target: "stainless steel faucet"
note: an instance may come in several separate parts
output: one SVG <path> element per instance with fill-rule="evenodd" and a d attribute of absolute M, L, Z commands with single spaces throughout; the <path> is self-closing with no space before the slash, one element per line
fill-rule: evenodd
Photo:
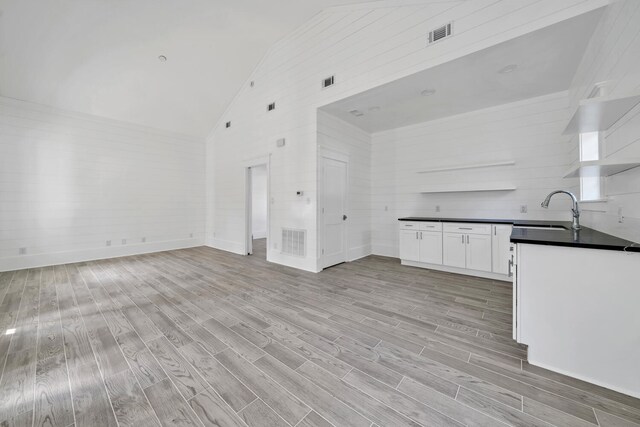
<path fill-rule="evenodd" d="M 572 198 L 573 204 L 572 212 L 573 216 L 572 229 L 575 230 L 580 230 L 579 218 L 580 216 L 579 204 L 577 198 L 573 193 L 563 190 L 558 190 L 550 193 L 540 205 L 544 208 L 548 208 L 549 203 L 551 199 L 555 194 L 562 193 L 566 194 Z"/>

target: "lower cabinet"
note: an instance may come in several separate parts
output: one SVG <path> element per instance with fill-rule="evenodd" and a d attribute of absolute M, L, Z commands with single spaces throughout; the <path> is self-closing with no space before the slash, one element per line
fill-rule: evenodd
<path fill-rule="evenodd" d="M 443 264 L 447 266 L 463 268 L 466 268 L 466 249 L 465 234 L 445 232 L 443 234 Z"/>
<path fill-rule="evenodd" d="M 438 231 L 426 231 L 400 230 L 400 258 L 403 260 L 421 262 L 433 264 L 442 264 L 442 233 Z"/>
<path fill-rule="evenodd" d="M 418 262 L 420 259 L 420 248 L 419 231 L 409 230 L 400 230 L 399 253 L 401 259 L 403 260 L 414 261 Z"/>
<path fill-rule="evenodd" d="M 499 274 L 508 275 L 509 273 L 509 261 L 511 258 L 511 253 L 510 249 L 511 247 L 510 236 L 512 232 L 512 225 L 492 225 L 492 271 Z"/>
<path fill-rule="evenodd" d="M 463 223 L 448 223 L 426 222 L 417 222 L 404 222 L 400 224 L 400 246 L 399 250 L 401 260 L 410 263 L 425 263 L 424 267 L 432 266 L 436 270 L 438 265 L 444 266 L 443 270 L 504 280 L 508 279 L 509 268 L 511 224 Z"/>
<path fill-rule="evenodd" d="M 490 235 L 480 235 L 445 232 L 443 235 L 443 264 L 448 266 L 490 272 L 492 269 L 492 254 L 491 245 L 492 241 Z"/>
<path fill-rule="evenodd" d="M 492 242 L 491 235 L 478 235 L 468 234 L 466 237 L 466 268 L 474 270 L 490 272 L 492 271 Z"/>
<path fill-rule="evenodd" d="M 418 261 L 433 264 L 443 264 L 443 247 L 442 249 L 443 239 L 442 232 L 438 231 L 420 231 L 420 257 Z"/>

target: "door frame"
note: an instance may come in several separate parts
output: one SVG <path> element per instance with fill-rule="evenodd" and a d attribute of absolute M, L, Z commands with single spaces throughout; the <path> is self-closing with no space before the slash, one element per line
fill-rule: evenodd
<path fill-rule="evenodd" d="M 252 178 L 251 169 L 255 167 L 266 166 L 267 184 L 267 213 L 266 224 L 267 222 L 266 239 L 267 244 L 266 248 L 267 256 L 268 259 L 270 236 L 270 215 L 271 198 L 270 155 L 256 158 L 244 161 L 243 165 L 245 189 L 245 210 L 244 241 L 244 248 L 243 255 L 250 255 L 254 252 L 252 242 L 253 238 L 252 227 Z"/>
<path fill-rule="evenodd" d="M 350 215 L 349 206 L 349 164 L 349 155 L 346 153 L 322 147 L 319 150 L 319 161 L 318 192 L 319 196 L 318 203 L 318 232 L 319 230 L 317 251 L 318 255 L 318 270 L 322 270 L 326 268 L 325 263 L 325 258 L 323 253 L 325 238 L 324 213 L 324 163 L 325 159 L 343 162 L 346 164 L 345 177 L 345 213 L 348 217 L 344 224 L 344 238 L 343 249 L 345 256 L 344 262 L 349 262 L 348 246 L 349 224 Z"/>

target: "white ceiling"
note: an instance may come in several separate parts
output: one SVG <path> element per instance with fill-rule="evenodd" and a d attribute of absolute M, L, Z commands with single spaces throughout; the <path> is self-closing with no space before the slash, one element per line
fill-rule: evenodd
<path fill-rule="evenodd" d="M 327 105 L 322 109 L 369 132 L 376 132 L 414 124 L 568 89 L 598 20 L 602 13 L 600 9 L 542 29 L 469 55 Z M 514 72 L 504 74 L 498 72 L 510 64 L 518 64 Z M 421 91 L 435 89 L 435 95 L 422 96 Z M 353 110 L 358 110 L 365 115 L 358 117 L 348 113 Z"/>
<path fill-rule="evenodd" d="M 143 0 L 0 0 L 0 95 L 66 109 L 125 121 L 201 137 L 207 134 L 270 46 L 322 10 L 331 6 L 360 3 L 364 0 Z M 157 58 L 164 54 L 169 59 L 162 64 Z"/>

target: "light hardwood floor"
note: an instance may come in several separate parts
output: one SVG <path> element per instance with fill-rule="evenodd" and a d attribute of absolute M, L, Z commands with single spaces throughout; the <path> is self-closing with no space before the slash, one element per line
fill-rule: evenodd
<path fill-rule="evenodd" d="M 640 425 L 640 400 L 526 364 L 526 349 L 511 340 L 511 287 L 505 283 L 401 266 L 397 260 L 373 256 L 312 274 L 265 262 L 263 241 L 257 241 L 255 256 L 243 257 L 204 247 L 116 259 L 20 271 L 0 273 L 0 421 L 3 426 L 181 426 L 424 426 L 447 425 L 494 426 L 623 426 Z"/>

